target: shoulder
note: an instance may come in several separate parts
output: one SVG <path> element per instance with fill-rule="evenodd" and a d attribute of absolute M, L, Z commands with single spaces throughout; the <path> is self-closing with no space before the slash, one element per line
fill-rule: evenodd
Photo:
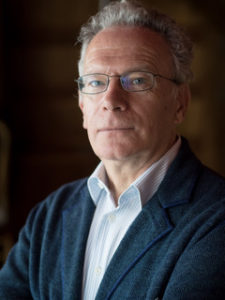
<path fill-rule="evenodd" d="M 187 141 L 182 137 L 182 145 L 175 162 L 173 171 L 177 175 L 176 177 L 179 182 L 180 177 L 185 184 L 185 185 L 189 185 L 192 195 L 197 195 L 197 197 L 211 197 L 213 196 L 217 198 L 225 198 L 225 178 L 203 164 L 196 156 L 192 151 Z"/>
<path fill-rule="evenodd" d="M 170 168 L 158 192 L 158 197 L 163 208 L 167 209 L 168 212 L 173 224 L 179 227 L 180 230 L 187 230 L 186 233 L 190 229 L 193 235 L 193 230 L 199 231 L 199 229 L 207 230 L 209 225 L 216 226 L 223 223 L 225 219 L 225 179 L 221 176 L 201 163 L 191 150 L 186 140 L 183 139 L 180 151 Z"/>
<path fill-rule="evenodd" d="M 62 209 L 66 208 L 67 206 L 71 204 L 71 205 L 78 201 L 79 201 L 79 196 L 84 193 L 84 194 L 88 195 L 87 182 L 87 178 L 83 178 L 69 183 L 67 183 L 61 186 L 50 194 L 45 200 L 41 202 L 37 205 L 45 205 L 49 208 L 52 206 L 58 206 Z"/>
<path fill-rule="evenodd" d="M 64 184 L 53 192 L 42 201 L 40 202 L 31 210 L 27 219 L 26 226 L 28 229 L 38 224 L 42 224 L 42 227 L 47 226 L 51 223 L 58 223 L 61 218 L 62 212 L 76 206 L 85 205 L 85 202 L 91 202 L 90 195 L 87 186 L 87 178 L 85 178 Z"/>

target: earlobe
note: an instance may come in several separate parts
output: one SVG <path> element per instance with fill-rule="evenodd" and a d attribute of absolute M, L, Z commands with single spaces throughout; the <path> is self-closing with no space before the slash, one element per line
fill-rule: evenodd
<path fill-rule="evenodd" d="M 178 88 L 177 94 L 176 97 L 177 107 L 175 117 L 175 121 L 174 119 L 175 124 L 181 124 L 184 119 L 188 108 L 188 104 L 189 104 L 191 98 L 191 94 L 189 86 L 186 84 L 181 84 Z"/>

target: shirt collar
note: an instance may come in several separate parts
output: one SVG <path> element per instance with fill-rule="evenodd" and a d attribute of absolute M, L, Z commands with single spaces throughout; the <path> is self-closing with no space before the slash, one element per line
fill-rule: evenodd
<path fill-rule="evenodd" d="M 146 204 L 147 202 L 153 195 L 157 190 L 165 175 L 171 163 L 176 156 L 179 150 L 181 143 L 181 139 L 179 136 L 176 142 L 160 159 L 153 164 L 142 174 L 133 182 L 123 194 L 132 187 L 133 188 L 137 189 L 140 193 L 141 198 L 142 206 Z M 89 191 L 95 205 L 97 205 L 99 199 L 102 192 L 103 192 L 109 195 L 110 193 L 107 185 L 108 185 L 106 173 L 104 166 L 101 161 L 97 167 L 89 178 L 87 183 Z"/>
<path fill-rule="evenodd" d="M 98 200 L 103 190 L 109 193 L 109 191 L 107 185 L 107 178 L 104 166 L 102 162 L 100 162 L 97 167 L 94 171 L 89 178 L 87 183 L 89 191 L 93 201 L 94 201 L 95 205 L 97 205 Z"/>
<path fill-rule="evenodd" d="M 179 150 L 181 143 L 181 139 L 179 136 L 177 140 L 175 143 L 159 160 L 154 163 L 142 174 L 132 183 L 139 189 L 141 196 L 142 205 L 146 204 L 148 200 L 149 200 L 158 189 L 165 176 L 170 165 L 175 158 Z"/>

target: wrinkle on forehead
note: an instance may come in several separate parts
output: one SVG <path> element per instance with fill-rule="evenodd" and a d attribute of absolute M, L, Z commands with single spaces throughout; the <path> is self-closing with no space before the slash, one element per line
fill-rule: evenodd
<path fill-rule="evenodd" d="M 163 68 L 165 75 L 171 75 L 171 68 L 173 67 L 172 56 L 170 52 L 170 49 L 163 37 L 162 37 L 157 33 L 146 28 L 132 27 L 126 27 L 113 27 L 99 32 L 92 40 L 88 46 L 84 62 L 85 73 L 102 67 L 109 68 L 109 64 L 112 70 L 116 66 L 121 64 L 125 59 L 128 64 L 130 61 L 131 67 L 134 63 L 137 65 L 144 66 L 153 72 L 161 72 Z"/>

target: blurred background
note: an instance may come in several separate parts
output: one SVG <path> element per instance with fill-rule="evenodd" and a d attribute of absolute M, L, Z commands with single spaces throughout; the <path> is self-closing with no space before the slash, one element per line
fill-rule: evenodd
<path fill-rule="evenodd" d="M 74 44 L 81 25 L 102 6 L 109 2 L 105 0 L 31 0 L 0 0 L 0 265 L 4 260 L 9 249 L 17 238 L 18 232 L 24 223 L 28 213 L 33 206 L 62 184 L 90 174 L 98 162 L 89 145 L 86 133 L 82 128 L 82 117 L 78 107 L 74 79 L 77 75 L 77 60 L 79 56 L 79 46 Z M 188 138 L 193 149 L 204 163 L 225 176 L 225 135 L 225 62 L 224 58 L 225 48 L 225 0 L 208 1 L 197 0 L 142 0 L 146 7 L 154 7 L 170 15 L 185 28 L 195 43 L 195 56 L 193 66 L 195 77 L 191 85 L 192 93 L 192 102 L 185 122 L 179 131 Z"/>

